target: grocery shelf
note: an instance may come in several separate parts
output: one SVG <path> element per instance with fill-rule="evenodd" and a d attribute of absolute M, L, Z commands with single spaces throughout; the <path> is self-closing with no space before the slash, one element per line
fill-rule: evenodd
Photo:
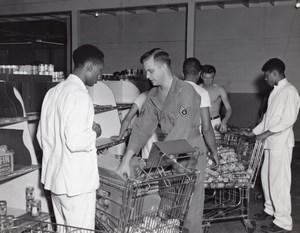
<path fill-rule="evenodd" d="M 28 165 L 30 166 L 24 165 L 16 165 L 18 164 L 14 165 L 14 171 L 12 173 L 5 175 L 0 175 L 0 182 L 4 182 L 4 181 L 12 179 L 12 178 L 26 174 L 36 170 L 40 168 L 40 165 Z"/>
<path fill-rule="evenodd" d="M 122 103 L 118 104 L 117 102 L 117 108 L 119 111 L 126 110 L 131 108 L 132 104 L 128 103 Z"/>
<path fill-rule="evenodd" d="M 0 117 L 0 126 L 8 125 L 22 122 L 27 121 L 31 121 L 38 120 L 40 114 L 35 112 L 29 112 L 31 113 L 26 113 L 26 116 L 22 117 Z"/>
<path fill-rule="evenodd" d="M 98 105 L 94 104 L 94 108 L 95 114 L 101 113 L 114 110 L 117 109 L 117 106 L 107 105 Z"/>
<path fill-rule="evenodd" d="M 125 137 L 120 140 L 114 141 L 109 138 L 98 138 L 96 141 L 96 145 L 97 151 L 98 153 L 102 151 L 102 150 L 109 149 L 109 148 L 117 145 L 127 141 L 128 137 Z"/>

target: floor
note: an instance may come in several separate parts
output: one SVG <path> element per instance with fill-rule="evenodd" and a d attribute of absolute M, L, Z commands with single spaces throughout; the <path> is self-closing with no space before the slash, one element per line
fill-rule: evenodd
<path fill-rule="evenodd" d="M 291 190 L 292 202 L 293 233 L 300 233 L 300 172 L 298 172 L 300 169 L 300 143 L 299 141 L 294 149 L 292 164 L 292 186 Z M 247 232 L 241 220 L 234 220 L 230 221 L 216 223 L 211 223 L 211 225 L 208 229 L 208 233 L 242 233 Z M 259 212 L 263 211 L 263 200 L 261 199 L 257 200 L 255 197 L 256 194 L 260 194 L 260 187 L 259 182 L 256 182 L 256 186 L 251 190 L 250 197 L 250 205 L 249 209 L 250 213 L 250 220 L 253 220 L 253 214 Z M 256 232 L 261 232 L 260 227 L 265 224 L 268 224 L 270 220 L 264 221 L 255 221 L 256 225 Z"/>

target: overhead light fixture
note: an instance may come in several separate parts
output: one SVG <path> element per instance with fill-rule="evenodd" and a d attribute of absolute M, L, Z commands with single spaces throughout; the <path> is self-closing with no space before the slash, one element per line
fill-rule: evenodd
<path fill-rule="evenodd" d="M 300 0 L 296 0 L 296 5 L 295 6 L 297 9 L 300 8 Z"/>
<path fill-rule="evenodd" d="M 0 45 L 23 45 L 32 44 L 32 42 L 30 41 L 26 42 L 1 42 Z"/>
<path fill-rule="evenodd" d="M 99 15 L 99 12 L 97 10 L 94 15 L 96 17 L 100 16 Z"/>
<path fill-rule="evenodd" d="M 63 46 L 65 44 L 63 43 L 56 42 L 50 41 L 46 41 L 39 39 L 35 40 L 36 43 L 42 43 L 46 44 L 59 45 Z"/>

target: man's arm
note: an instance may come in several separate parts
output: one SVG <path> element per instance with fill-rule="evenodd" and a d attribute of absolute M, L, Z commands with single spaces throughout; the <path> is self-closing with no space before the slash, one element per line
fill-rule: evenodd
<path fill-rule="evenodd" d="M 121 126 L 120 131 L 118 136 L 112 136 L 111 139 L 114 140 L 118 140 L 122 139 L 132 120 L 137 113 L 138 111 L 138 106 L 134 103 L 129 111 L 126 115 L 121 124 Z"/>
<path fill-rule="evenodd" d="M 227 123 L 232 114 L 232 110 L 231 106 L 227 93 L 223 87 L 220 87 L 219 90 L 221 99 L 225 107 L 226 111 L 226 113 L 223 119 L 222 120 L 220 127 L 220 132 L 226 132 L 227 130 Z"/>
<path fill-rule="evenodd" d="M 202 127 L 202 132 L 204 136 L 204 138 L 212 154 L 215 161 L 217 167 L 219 164 L 219 160 L 216 143 L 215 141 L 215 137 L 213 128 L 211 124 L 210 114 L 209 107 L 202 107 L 204 108 L 200 108 L 200 115 Z"/>
<path fill-rule="evenodd" d="M 147 99 L 145 104 L 139 116 L 136 120 L 132 128 L 132 131 L 127 148 L 122 160 L 121 164 L 119 165 L 118 172 L 121 176 L 125 176 L 130 177 L 130 169 L 129 164 L 131 159 L 141 148 L 141 147 L 145 145 L 147 141 L 152 135 L 156 128 L 158 124 L 157 114 L 155 108 L 149 99 Z"/>

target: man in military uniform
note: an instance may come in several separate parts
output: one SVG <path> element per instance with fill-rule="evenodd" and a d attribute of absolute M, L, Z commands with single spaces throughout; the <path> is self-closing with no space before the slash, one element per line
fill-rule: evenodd
<path fill-rule="evenodd" d="M 192 146 L 200 148 L 204 148 L 204 143 L 199 131 L 199 124 L 200 112 L 199 107 L 201 102 L 201 98 L 190 84 L 184 82 L 172 74 L 170 66 L 171 61 L 168 54 L 161 49 L 156 48 L 147 52 L 141 57 L 140 61 L 144 66 L 146 73 L 146 77 L 153 83 L 154 87 L 150 91 L 144 106 L 139 117 L 135 122 L 133 126 L 131 135 L 128 146 L 118 170 L 119 174 L 130 176 L 130 170 L 129 166 L 131 158 L 140 151 L 141 147 L 144 146 L 153 133 L 157 126 L 160 126 L 162 133 L 166 136 L 164 140 L 186 139 Z M 202 217 L 204 197 L 203 192 L 204 191 L 203 182 L 197 182 L 189 210 L 187 220 L 184 227 L 191 233 L 202 232 Z M 204 173 L 206 161 L 203 161 L 204 156 L 201 155 L 195 168 L 201 171 L 200 176 L 200 180 L 204 181 Z"/>

